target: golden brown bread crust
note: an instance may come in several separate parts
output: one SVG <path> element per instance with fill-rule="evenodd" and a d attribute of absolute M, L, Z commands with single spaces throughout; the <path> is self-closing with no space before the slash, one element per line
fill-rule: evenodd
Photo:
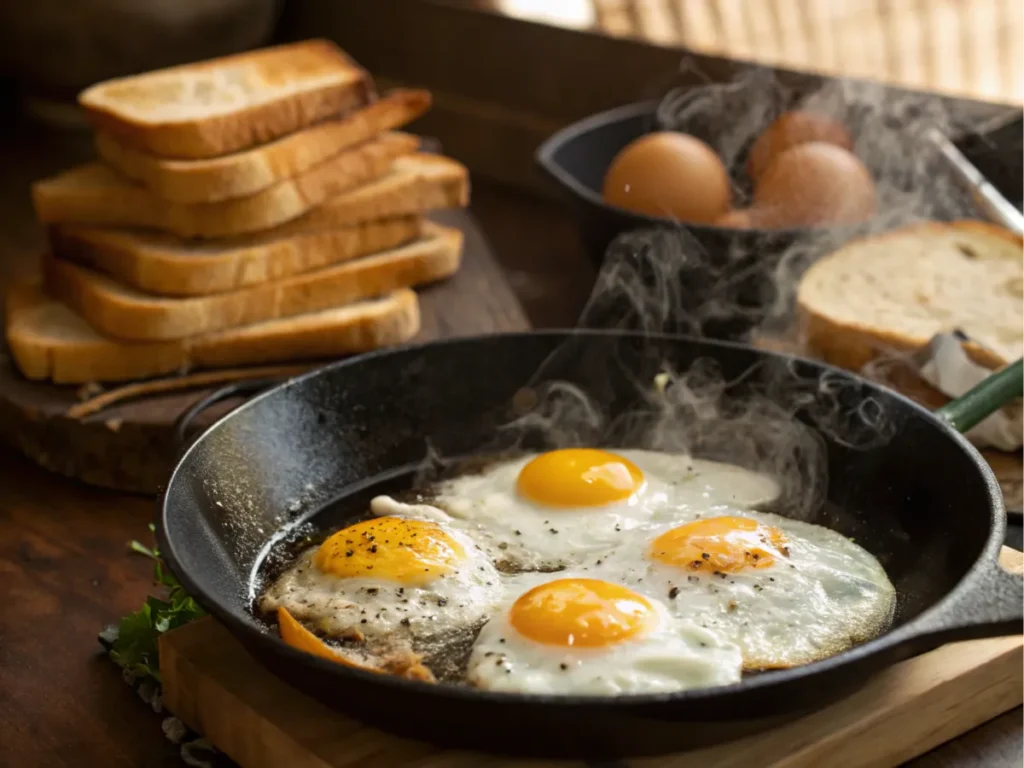
<path fill-rule="evenodd" d="M 809 354 L 832 365 L 856 372 L 883 355 L 910 354 L 921 348 L 898 334 L 859 329 L 833 323 L 829 319 L 810 312 L 801 314 L 800 334 L 803 346 Z M 968 342 L 962 346 L 972 360 L 980 365 L 993 370 L 1000 368 L 1006 364 L 1002 357 L 974 343 Z"/>
<path fill-rule="evenodd" d="M 225 237 L 261 231 L 296 219 L 330 198 L 385 175 L 396 158 L 413 153 L 418 148 L 419 139 L 409 134 L 387 133 L 374 140 L 346 150 L 293 178 L 284 180 L 248 197 L 209 203 L 173 203 L 162 200 L 144 188 L 121 180 L 112 172 L 96 164 L 80 167 L 33 184 L 32 195 L 37 218 L 43 223 L 155 228 L 184 237 Z"/>
<path fill-rule="evenodd" d="M 128 381 L 199 368 L 218 368 L 293 361 L 322 360 L 406 342 L 420 330 L 419 302 L 414 292 L 404 288 L 377 300 L 287 319 L 256 324 L 184 340 L 126 343 L 100 336 L 67 307 L 45 295 L 37 285 L 17 285 L 8 292 L 6 336 L 15 363 L 26 378 L 72 384 L 100 381 Z"/>
<path fill-rule="evenodd" d="M 283 235 L 296 231 L 321 227 L 334 227 L 352 222 L 375 219 L 432 209 L 468 206 L 470 194 L 470 181 L 467 167 L 449 158 L 418 153 L 397 157 L 389 175 L 358 188 L 343 193 L 326 201 L 303 216 L 274 229 L 274 234 Z"/>
<path fill-rule="evenodd" d="M 170 201 L 188 203 L 214 202 L 253 194 L 284 179 L 294 177 L 342 151 L 414 120 L 430 108 L 429 91 L 399 89 L 363 108 L 336 119 L 321 122 L 253 149 L 207 160 L 185 161 L 169 160 L 151 155 L 124 144 L 108 134 L 101 133 L 96 136 L 97 152 L 106 162 L 127 176 L 140 182 L 160 197 Z"/>
<path fill-rule="evenodd" d="M 327 268 L 225 294 L 183 299 L 161 299 L 129 289 L 100 274 L 51 256 L 44 258 L 44 275 L 48 291 L 68 304 L 101 333 L 127 341 L 154 341 L 180 339 L 267 320 L 308 313 L 444 278 L 455 272 L 461 262 L 462 234 L 457 230 L 431 224 L 426 238 L 400 248 Z"/>
<path fill-rule="evenodd" d="M 301 231 L 286 237 L 253 237 L 216 244 L 192 246 L 171 236 L 154 236 L 125 230 L 78 227 L 54 227 L 51 232 L 52 251 L 55 255 L 110 275 L 127 284 L 154 295 L 169 296 L 197 296 L 229 292 L 268 281 L 281 279 L 396 247 L 415 240 L 423 234 L 424 221 L 421 216 L 411 215 L 376 221 L 364 221 L 345 227 Z"/>
<path fill-rule="evenodd" d="M 11 286 L 6 295 L 6 309 L 5 338 L 15 364 L 25 377 L 34 380 L 51 380 L 57 383 L 86 383 L 99 380 L 117 381 L 148 377 L 180 370 L 188 361 L 184 346 L 176 342 L 160 342 L 126 347 L 98 336 L 68 309 L 44 294 L 38 285 L 20 284 Z"/>
<path fill-rule="evenodd" d="M 246 106 L 229 113 L 185 120 L 154 122 L 142 122 L 125 115 L 101 97 L 102 89 L 129 80 L 108 81 L 86 89 L 79 97 L 79 102 L 97 129 L 108 132 L 123 141 L 158 156 L 185 159 L 199 159 L 220 156 L 272 140 L 322 120 L 362 106 L 373 100 L 375 93 L 371 77 L 335 45 L 325 40 L 310 41 L 267 48 L 136 76 L 138 80 L 157 74 L 174 73 L 186 78 L 192 73 L 255 60 L 260 66 L 278 70 L 279 75 L 287 75 L 290 66 L 296 67 L 293 77 L 298 81 L 311 66 L 319 66 L 323 71 L 336 70 L 339 74 L 339 81 L 279 96 L 269 101 Z"/>
<path fill-rule="evenodd" d="M 394 292 L 385 311 L 363 313 L 340 328 L 335 324 L 317 323 L 315 314 L 287 324 L 258 324 L 199 337 L 192 343 L 191 365 L 200 368 L 234 367 L 259 362 L 299 361 L 325 359 L 344 354 L 355 354 L 401 343 L 414 337 L 420 331 L 421 319 L 417 296 L 413 290 L 401 289 Z"/>
<path fill-rule="evenodd" d="M 872 361 L 885 354 L 902 354 L 914 352 L 922 346 L 922 340 L 905 337 L 896 331 L 888 331 L 866 325 L 854 325 L 836 322 L 816 306 L 809 304 L 798 292 L 797 308 L 799 332 L 802 344 L 807 352 L 831 364 L 848 370 L 859 371 Z M 939 233 L 953 229 L 972 231 L 1004 240 L 1020 248 L 1024 242 L 1021 236 L 988 222 L 964 220 L 949 223 L 925 222 L 891 232 L 882 233 L 855 242 L 897 240 L 915 232 Z M 964 343 L 965 351 L 977 364 L 996 370 L 1010 362 L 994 351 L 974 343 Z M 849 243 L 834 254 L 823 258 L 812 269 L 819 268 L 830 258 L 855 243 Z"/>

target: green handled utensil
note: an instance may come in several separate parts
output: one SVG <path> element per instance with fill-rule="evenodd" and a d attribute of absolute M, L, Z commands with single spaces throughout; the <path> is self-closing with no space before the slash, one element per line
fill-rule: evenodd
<path fill-rule="evenodd" d="M 1024 357 L 998 372 L 991 375 L 963 395 L 937 410 L 937 415 L 959 432 L 964 433 L 1007 404 L 1014 399 L 1024 396 Z"/>

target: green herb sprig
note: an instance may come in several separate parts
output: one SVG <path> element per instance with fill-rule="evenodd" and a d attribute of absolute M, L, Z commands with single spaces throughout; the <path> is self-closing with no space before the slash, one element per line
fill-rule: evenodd
<path fill-rule="evenodd" d="M 165 565 L 156 546 L 149 548 L 137 541 L 132 541 L 129 545 L 130 550 L 154 560 L 154 579 L 157 584 L 167 589 L 167 599 L 149 596 L 140 610 L 123 617 L 118 624 L 107 628 L 99 636 L 100 643 L 107 649 L 111 659 L 124 669 L 126 675 L 132 683 L 148 682 L 162 684 L 159 670 L 158 639 L 161 634 L 205 616 L 205 612 L 185 590 Z M 155 530 L 154 525 L 149 525 L 151 533 Z"/>

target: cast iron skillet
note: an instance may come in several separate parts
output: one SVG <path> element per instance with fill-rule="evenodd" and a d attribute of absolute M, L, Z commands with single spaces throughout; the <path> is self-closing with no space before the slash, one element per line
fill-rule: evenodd
<path fill-rule="evenodd" d="M 723 342 L 595 331 L 524 333 L 452 340 L 367 355 L 326 367 L 277 387 L 230 413 L 201 436 L 182 457 L 160 502 L 158 540 L 168 564 L 187 589 L 276 675 L 329 705 L 385 729 L 437 743 L 504 753 L 601 758 L 661 753 L 729 740 L 820 708 L 858 688 L 874 671 L 953 640 L 1020 633 L 1022 629 L 1022 582 L 996 565 L 1005 525 L 1000 491 L 989 467 L 951 424 L 964 428 L 1021 390 L 1020 364 L 989 392 L 937 417 L 899 395 L 827 366 Z M 452 458 L 501 448 L 513 401 L 523 404 L 538 383 L 557 378 L 577 383 L 611 414 L 637 407 L 636 382 L 650 382 L 666 363 L 677 371 L 710 357 L 731 382 L 727 398 L 759 390 L 828 392 L 835 409 L 823 434 L 828 459 L 828 499 L 816 518 L 853 536 L 883 562 L 899 593 L 897 616 L 890 632 L 831 658 L 801 667 L 753 676 L 734 686 L 669 694 L 611 698 L 525 696 L 419 683 L 345 668 L 289 648 L 250 613 L 250 579 L 268 543 L 288 523 L 303 518 L 330 529 L 355 519 L 372 493 L 406 486 L 429 452 Z M 884 426 L 886 440 L 873 439 L 862 418 L 866 401 L 872 403 L 870 424 Z M 813 409 L 796 414 L 816 430 L 822 423 Z"/>

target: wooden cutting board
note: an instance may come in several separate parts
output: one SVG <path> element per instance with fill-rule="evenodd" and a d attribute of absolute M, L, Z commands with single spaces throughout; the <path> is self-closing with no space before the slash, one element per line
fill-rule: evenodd
<path fill-rule="evenodd" d="M 124 401 L 85 416 L 76 416 L 68 410 L 82 405 L 84 393 L 80 387 L 31 382 L 24 378 L 0 349 L 0 438 L 45 468 L 104 488 L 154 494 L 167 479 L 177 454 L 171 427 L 180 413 L 216 386 L 202 386 Z M 433 219 L 462 230 L 465 236 L 463 267 L 453 278 L 420 291 L 423 328 L 420 340 L 528 328 L 528 323 L 487 242 L 468 212 L 455 209 L 438 213 Z M 236 400 L 211 409 L 197 422 L 201 426 L 209 424 L 240 402 Z M 280 365 L 272 373 L 281 373 Z"/>
<path fill-rule="evenodd" d="M 825 709 L 774 730 L 724 745 L 676 755 L 601 763 L 606 768 L 883 768 L 900 764 L 935 747 L 1022 703 L 1022 636 L 955 643 L 894 666 L 872 678 L 855 694 Z M 222 626 L 209 618 L 163 635 L 159 648 L 165 707 L 244 768 L 340 768 L 371 763 L 376 768 L 414 765 L 420 768 L 467 768 L 483 764 L 513 768 L 582 768 L 586 762 L 525 760 L 446 750 L 383 733 L 337 713 L 293 689 L 262 668 Z M 1004 547 L 1001 558 L 1005 568 L 1020 573 L 1024 562 L 1022 553 Z"/>

